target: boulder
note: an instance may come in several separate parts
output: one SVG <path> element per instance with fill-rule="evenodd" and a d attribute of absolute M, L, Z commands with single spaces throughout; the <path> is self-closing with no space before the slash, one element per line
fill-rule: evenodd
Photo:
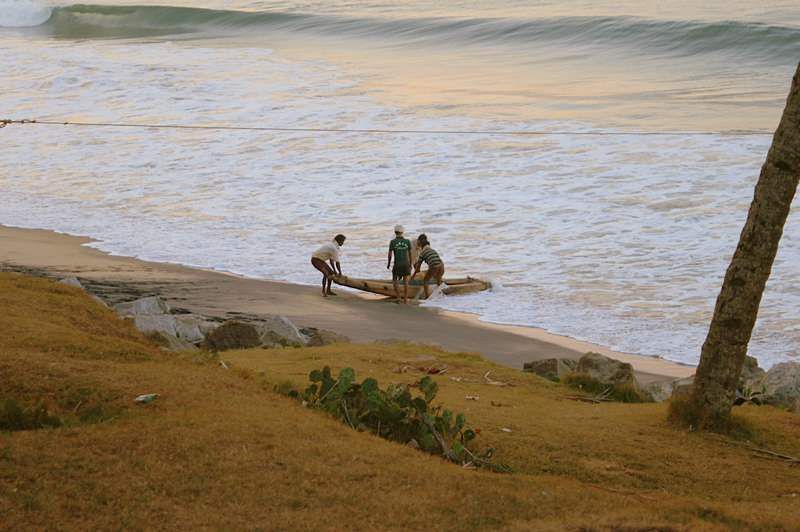
<path fill-rule="evenodd" d="M 308 338 L 302 334 L 299 330 L 288 318 L 281 316 L 269 316 L 254 323 L 262 344 L 266 346 L 304 346 L 308 342 Z"/>
<path fill-rule="evenodd" d="M 143 298 L 130 302 L 120 303 L 114 306 L 114 310 L 121 316 L 129 316 L 152 315 L 167 314 L 171 311 L 169 307 L 159 296 L 152 296 Z"/>
<path fill-rule="evenodd" d="M 158 315 L 135 315 L 133 319 L 135 327 L 140 331 L 146 334 L 155 333 L 160 333 L 165 335 L 177 337 L 176 320 L 174 316 L 166 314 Z"/>
<path fill-rule="evenodd" d="M 308 339 L 306 345 L 310 347 L 322 346 L 337 343 L 349 343 L 350 339 L 343 335 L 331 331 L 310 327 L 300 329 L 300 333 Z"/>
<path fill-rule="evenodd" d="M 751 388 L 755 387 L 764 377 L 766 372 L 758 366 L 758 362 L 754 357 L 746 356 L 745 359 L 740 377 L 738 386 L 740 389 Z"/>
<path fill-rule="evenodd" d="M 667 381 L 655 382 L 644 387 L 643 392 L 649 396 L 654 402 L 662 402 L 667 400 L 674 396 L 684 394 L 689 392 L 693 383 L 694 375 L 685 378 Z"/>
<path fill-rule="evenodd" d="M 565 359 L 549 358 L 547 359 L 539 360 L 528 362 L 523 365 L 523 371 L 534 373 L 546 379 L 556 382 L 561 381 L 563 377 L 573 372 L 577 365 L 577 361 L 570 359 Z"/>
<path fill-rule="evenodd" d="M 224 323 L 215 329 L 205 337 L 205 345 L 210 349 L 214 351 L 221 351 L 231 349 L 251 348 L 262 345 L 262 342 L 259 330 L 254 324 L 231 320 Z"/>
<path fill-rule="evenodd" d="M 198 323 L 198 327 L 201 333 L 204 337 L 208 335 L 222 325 L 224 323 L 221 321 L 214 321 L 206 318 L 202 318 Z"/>
<path fill-rule="evenodd" d="M 631 364 L 618 361 L 597 353 L 592 352 L 588 352 L 579 359 L 575 368 L 575 373 L 579 373 L 587 375 L 601 384 L 618 386 L 621 385 L 630 385 L 635 386 L 635 381 L 633 369 Z"/>
<path fill-rule="evenodd" d="M 195 344 L 202 342 L 205 338 L 205 336 L 201 330 L 200 325 L 204 320 L 196 316 L 188 315 L 175 316 L 175 322 L 177 337 L 188 342 Z"/>
<path fill-rule="evenodd" d="M 796 362 L 786 362 L 777 364 L 767 371 L 759 384 L 763 387 L 764 393 L 762 398 L 765 403 L 786 407 L 797 411 L 800 407 L 800 363 Z"/>

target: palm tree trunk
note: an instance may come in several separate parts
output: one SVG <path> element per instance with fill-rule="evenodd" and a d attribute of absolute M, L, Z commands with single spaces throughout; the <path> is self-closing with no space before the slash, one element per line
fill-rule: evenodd
<path fill-rule="evenodd" d="M 725 276 L 707 336 L 702 348 L 700 363 L 696 375 L 692 394 L 682 412 L 672 411 L 686 423 L 698 428 L 723 429 L 728 426 L 738 381 L 756 319 L 763 291 L 769 276 L 800 176 L 800 64 L 794 77 L 782 118 L 773 138 L 772 144 L 755 188 L 754 196 L 739 242 Z"/>

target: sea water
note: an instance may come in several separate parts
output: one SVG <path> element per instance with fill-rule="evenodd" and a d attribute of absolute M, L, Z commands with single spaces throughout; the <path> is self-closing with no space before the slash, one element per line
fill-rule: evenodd
<path fill-rule="evenodd" d="M 487 321 L 534 326 L 627 351 L 696 364 L 724 272 L 734 249 L 800 53 L 800 8 L 795 1 L 621 2 L 562 0 L 557 2 L 388 0 L 246 2 L 230 0 L 79 4 L 0 0 L 0 118 L 328 129 L 417 130 L 423 133 L 331 133 L 12 125 L 0 130 L 0 223 L 93 236 L 99 248 L 118 254 L 218 269 L 255 277 L 316 284 L 318 275 L 307 263 L 311 251 L 340 231 L 348 235 L 342 266 L 348 275 L 384 277 L 386 251 L 395 223 L 404 224 L 410 236 L 426 232 L 452 275 L 473 274 L 493 280 L 492 292 L 436 299 L 428 304 L 477 313 Z M 800 222 L 795 211 L 789 217 L 750 347 L 763 366 L 798 358 L 800 347 Z M 537 132 L 527 136 L 435 133 L 445 130 Z"/>

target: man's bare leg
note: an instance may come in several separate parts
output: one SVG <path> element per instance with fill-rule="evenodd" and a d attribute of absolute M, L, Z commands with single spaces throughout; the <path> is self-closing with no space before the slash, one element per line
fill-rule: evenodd
<path fill-rule="evenodd" d="M 398 279 L 393 275 L 393 282 L 392 280 L 394 290 L 396 295 L 396 299 L 398 303 L 401 301 L 398 283 Z"/>
<path fill-rule="evenodd" d="M 430 293 L 429 295 L 428 283 L 431 277 L 431 276 L 430 268 L 426 273 L 423 279 L 423 287 L 425 295 L 425 299 L 429 298 Z"/>
<path fill-rule="evenodd" d="M 323 273 L 322 284 L 322 293 L 323 297 L 327 297 L 326 286 L 327 279 L 327 275 L 324 275 Z"/>
<path fill-rule="evenodd" d="M 327 278 L 327 286 L 326 295 L 330 295 L 335 296 L 338 295 L 331 290 L 332 282 L 333 277 L 331 276 Z"/>
<path fill-rule="evenodd" d="M 409 278 L 408 274 L 407 276 L 403 276 L 404 286 L 404 296 L 403 300 L 404 304 L 408 304 L 409 279 Z"/>

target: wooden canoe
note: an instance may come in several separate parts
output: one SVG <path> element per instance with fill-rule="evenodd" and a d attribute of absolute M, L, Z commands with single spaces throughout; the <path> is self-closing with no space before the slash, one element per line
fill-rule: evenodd
<path fill-rule="evenodd" d="M 334 276 L 333 281 L 340 285 L 376 294 L 392 297 L 397 297 L 391 280 L 384 280 L 364 279 L 345 276 Z M 444 278 L 441 288 L 443 293 L 447 295 L 453 295 L 471 293 L 491 289 L 491 283 L 472 277 L 464 278 Z M 408 294 L 410 299 L 425 299 L 422 274 L 409 282 L 409 290 Z M 431 279 L 428 283 L 430 293 L 437 287 L 435 281 Z M 404 288 L 401 280 L 398 286 L 402 297 Z"/>

